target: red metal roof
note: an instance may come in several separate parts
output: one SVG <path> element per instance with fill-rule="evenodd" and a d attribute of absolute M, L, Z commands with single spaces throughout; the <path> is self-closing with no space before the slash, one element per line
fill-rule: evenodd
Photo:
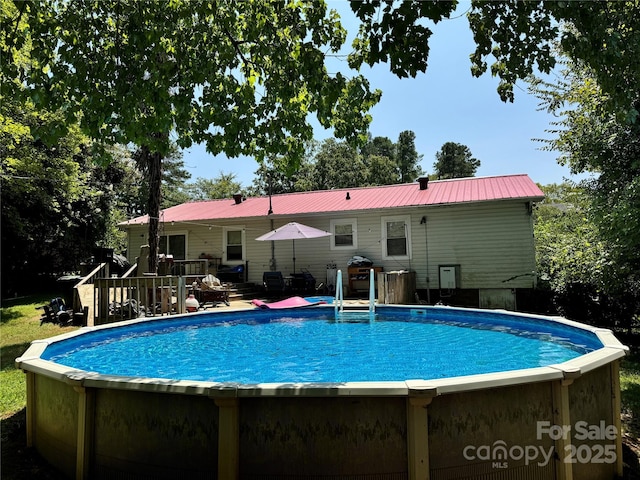
<path fill-rule="evenodd" d="M 487 177 L 476 177 L 436 181 L 429 181 L 427 189 L 421 191 L 417 183 L 382 186 L 338 189 L 275 195 L 271 197 L 273 215 L 298 215 L 371 210 L 415 206 L 428 206 L 517 199 L 528 201 L 539 201 L 543 199 L 544 194 L 526 174 Z M 226 199 L 190 202 L 165 209 L 161 220 L 165 222 L 179 222 L 200 221 L 216 219 L 234 219 L 266 216 L 269 210 L 269 197 L 250 197 L 238 204 L 232 199 Z M 147 224 L 147 215 L 121 223 L 121 226 Z"/>

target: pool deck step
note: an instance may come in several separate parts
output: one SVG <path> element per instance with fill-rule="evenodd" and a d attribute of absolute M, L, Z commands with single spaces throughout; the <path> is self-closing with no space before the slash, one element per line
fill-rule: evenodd
<path fill-rule="evenodd" d="M 239 283 L 235 284 L 229 284 L 229 297 L 230 301 L 235 301 L 247 299 L 250 300 L 259 296 L 261 292 L 257 286 L 253 283 Z"/>

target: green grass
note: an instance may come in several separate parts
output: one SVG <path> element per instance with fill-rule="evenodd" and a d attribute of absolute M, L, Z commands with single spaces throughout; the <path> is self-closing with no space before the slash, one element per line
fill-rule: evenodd
<path fill-rule="evenodd" d="M 622 411 L 622 422 L 623 434 L 630 439 L 640 439 L 640 345 L 631 345 L 630 353 L 621 361 L 620 376 L 620 380 Z M 640 442 L 634 442 L 634 447 L 638 449 L 640 455 Z"/>
<path fill-rule="evenodd" d="M 0 420 L 9 417 L 26 406 L 26 386 L 24 373 L 16 369 L 14 360 L 25 352 L 33 340 L 47 338 L 76 329 L 78 327 L 62 327 L 48 323 L 40 325 L 40 318 L 42 311 L 35 308 L 48 303 L 55 295 L 37 295 L 3 302 L 0 312 Z"/>
<path fill-rule="evenodd" d="M 621 367 L 620 380 L 623 400 L 625 400 L 625 405 L 633 411 L 640 413 L 640 352 L 636 352 L 634 355 L 633 351 L 631 354 L 623 359 Z"/>

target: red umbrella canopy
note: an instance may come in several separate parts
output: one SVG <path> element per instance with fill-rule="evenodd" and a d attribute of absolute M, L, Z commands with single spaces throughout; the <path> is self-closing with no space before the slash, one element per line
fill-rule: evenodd
<path fill-rule="evenodd" d="M 285 225 L 263 235 L 255 239 L 261 241 L 292 240 L 293 242 L 293 271 L 296 272 L 295 263 L 295 240 L 299 239 L 318 238 L 332 235 L 331 233 L 326 231 L 295 222 L 291 222 Z"/>

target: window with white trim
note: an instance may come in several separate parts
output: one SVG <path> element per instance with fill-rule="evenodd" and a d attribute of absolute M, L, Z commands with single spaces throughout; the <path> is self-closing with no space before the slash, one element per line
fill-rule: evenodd
<path fill-rule="evenodd" d="M 227 262 L 240 262 L 244 260 L 245 256 L 245 233 L 243 228 L 231 227 L 225 227 L 223 230 L 223 241 L 224 261 Z"/>
<path fill-rule="evenodd" d="M 336 219 L 330 221 L 330 230 L 332 234 L 330 246 L 331 250 L 352 250 L 357 248 L 357 219 L 353 218 L 349 218 L 347 219 Z"/>
<path fill-rule="evenodd" d="M 389 217 L 382 217 L 381 230 L 382 228 L 382 255 L 384 260 L 397 259 L 411 259 L 411 243 L 410 216 L 391 216 Z"/>

